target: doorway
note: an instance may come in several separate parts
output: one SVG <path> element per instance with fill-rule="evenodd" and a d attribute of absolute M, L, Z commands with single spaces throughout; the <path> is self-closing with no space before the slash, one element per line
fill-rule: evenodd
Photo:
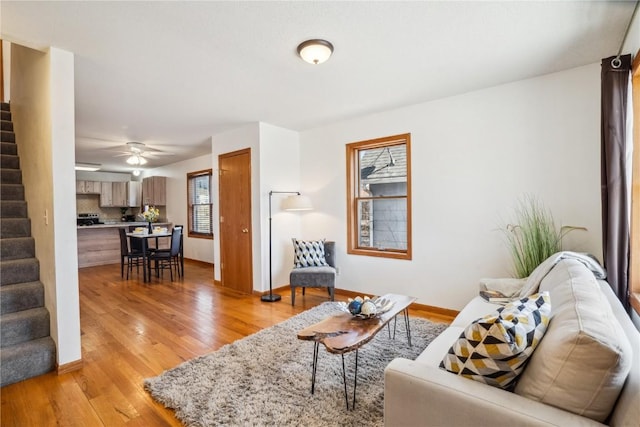
<path fill-rule="evenodd" d="M 253 288 L 252 273 L 252 240 L 251 217 L 251 149 L 247 148 L 242 150 L 223 154 L 218 157 L 219 163 L 220 248 L 221 264 L 221 280 L 222 286 L 244 293 L 252 293 Z"/>

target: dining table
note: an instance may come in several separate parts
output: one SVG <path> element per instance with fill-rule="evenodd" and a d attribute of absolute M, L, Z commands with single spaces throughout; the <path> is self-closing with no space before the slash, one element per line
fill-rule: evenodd
<path fill-rule="evenodd" d="M 151 275 L 150 268 L 148 265 L 149 261 L 148 259 L 149 253 L 148 240 L 155 237 L 156 243 L 156 249 L 158 246 L 158 239 L 162 237 L 171 237 L 172 233 L 167 230 L 148 232 L 146 229 L 144 233 L 138 232 L 129 232 L 125 234 L 131 239 L 140 239 L 142 243 L 143 273 L 143 280 L 145 283 L 151 280 Z"/>

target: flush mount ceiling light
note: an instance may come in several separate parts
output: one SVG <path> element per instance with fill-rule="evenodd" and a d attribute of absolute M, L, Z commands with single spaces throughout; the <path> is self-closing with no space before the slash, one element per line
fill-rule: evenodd
<path fill-rule="evenodd" d="M 96 171 L 100 169 L 101 168 L 101 164 L 89 163 L 76 163 L 75 166 L 75 170 L 82 171 Z"/>
<path fill-rule="evenodd" d="M 313 39 L 302 42 L 297 48 L 297 51 L 300 57 L 305 61 L 311 64 L 320 64 L 329 59 L 333 51 L 333 45 L 328 41 L 320 39 Z"/>
<path fill-rule="evenodd" d="M 140 170 L 136 169 L 134 170 L 133 170 L 132 174 L 137 177 L 138 176 L 140 175 Z"/>

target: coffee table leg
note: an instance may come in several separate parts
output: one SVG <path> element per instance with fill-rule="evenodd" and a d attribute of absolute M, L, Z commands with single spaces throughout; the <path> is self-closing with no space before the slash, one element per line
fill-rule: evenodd
<path fill-rule="evenodd" d="M 356 357 L 355 366 L 354 381 L 353 400 L 352 406 L 351 410 L 355 410 L 356 396 L 357 381 L 358 361 L 358 349 L 356 349 Z"/>
<path fill-rule="evenodd" d="M 312 369 L 312 383 L 311 392 L 312 396 L 314 394 L 315 382 L 316 375 L 317 369 L 317 362 L 319 346 L 319 342 L 315 341 L 314 344 L 313 366 Z"/>
<path fill-rule="evenodd" d="M 412 345 L 411 340 L 410 321 L 409 323 L 408 309 L 405 308 L 404 311 L 404 316 L 405 324 L 407 335 L 408 343 L 411 348 Z"/>
<path fill-rule="evenodd" d="M 349 410 L 348 399 L 347 387 L 346 380 L 346 375 L 344 358 L 344 354 L 341 354 L 342 360 L 343 379 L 344 389 L 345 398 L 347 410 Z"/>
<path fill-rule="evenodd" d="M 396 331 L 397 317 L 397 313 L 394 317 L 394 324 L 393 339 L 395 340 Z"/>

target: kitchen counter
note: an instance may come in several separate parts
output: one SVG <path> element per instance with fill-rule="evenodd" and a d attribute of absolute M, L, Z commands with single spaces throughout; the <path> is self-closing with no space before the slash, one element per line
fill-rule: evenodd
<path fill-rule="evenodd" d="M 111 264 L 120 264 L 120 243 L 119 228 L 134 226 L 147 226 L 148 222 L 115 222 L 111 223 L 88 226 L 77 226 L 78 268 L 93 266 Z M 161 248 L 168 248 L 170 243 L 170 238 L 166 237 L 158 238 L 158 246 Z M 172 229 L 172 223 L 168 222 L 155 222 L 151 226 L 160 226 Z M 155 240 L 151 239 L 150 243 L 153 247 Z"/>
<path fill-rule="evenodd" d="M 93 229 L 116 228 L 134 226 L 146 226 L 149 224 L 146 222 L 137 221 L 133 222 L 111 221 L 113 222 L 105 222 L 104 224 L 100 224 L 88 226 L 77 226 L 78 230 L 83 229 Z M 173 224 L 169 222 L 155 222 L 157 223 L 152 223 L 152 227 L 157 226 L 170 226 Z"/>

